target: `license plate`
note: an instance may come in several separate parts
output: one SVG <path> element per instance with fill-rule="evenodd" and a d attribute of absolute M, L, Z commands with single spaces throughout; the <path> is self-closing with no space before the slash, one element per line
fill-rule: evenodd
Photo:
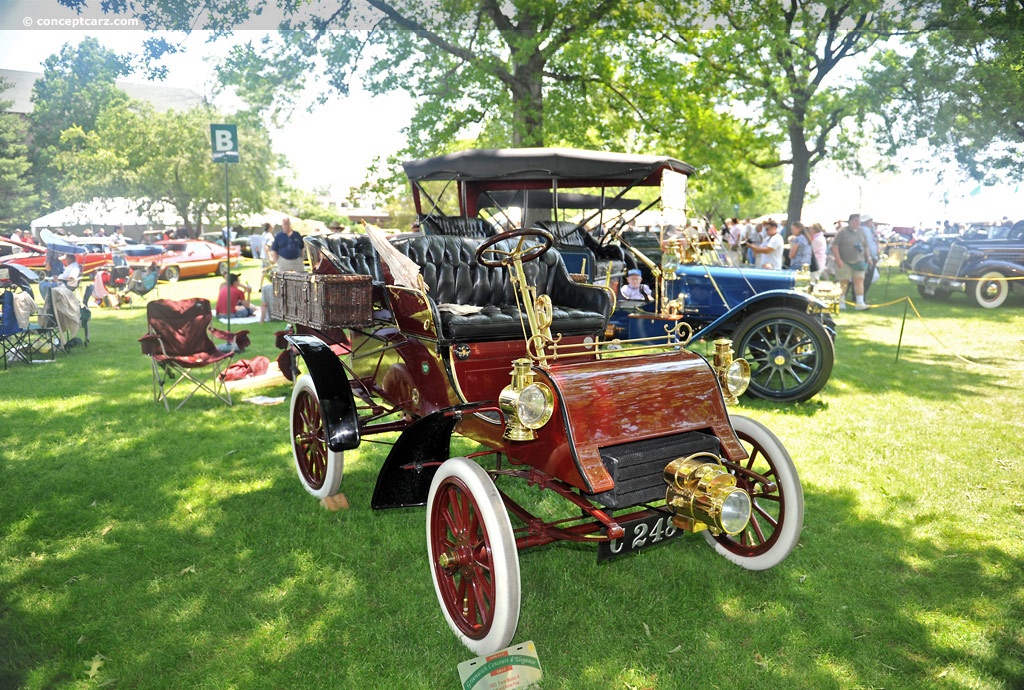
<path fill-rule="evenodd" d="M 672 525 L 671 516 L 664 514 L 655 514 L 620 524 L 626 532 L 622 538 L 599 543 L 598 548 L 598 562 L 614 559 L 664 542 L 680 535 L 684 531 Z"/>
<path fill-rule="evenodd" d="M 931 283 L 925 283 L 924 288 L 924 292 L 929 295 L 936 295 L 936 286 Z"/>

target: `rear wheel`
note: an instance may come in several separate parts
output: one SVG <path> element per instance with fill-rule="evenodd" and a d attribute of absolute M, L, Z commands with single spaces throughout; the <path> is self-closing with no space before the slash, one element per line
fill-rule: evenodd
<path fill-rule="evenodd" d="M 1000 271 L 988 271 L 975 280 L 969 280 L 966 293 L 969 302 L 979 307 L 987 309 L 994 309 L 1003 305 L 1008 297 L 1009 293 L 1009 282 Z"/>
<path fill-rule="evenodd" d="M 169 266 L 164 269 L 162 276 L 163 279 L 169 282 L 177 282 L 180 277 L 180 269 L 176 266 Z"/>
<path fill-rule="evenodd" d="M 327 444 L 327 434 L 320 401 L 313 380 L 307 373 L 296 380 L 291 399 L 290 427 L 294 462 L 300 480 L 307 492 L 317 498 L 324 498 L 338 493 L 343 473 L 343 451 L 331 451 Z"/>
<path fill-rule="evenodd" d="M 834 363 L 834 347 L 827 331 L 818 319 L 795 309 L 775 308 L 753 313 L 740 324 L 733 336 L 737 356 L 746 359 L 751 369 L 751 379 L 747 392 L 755 397 L 785 402 L 804 401 L 818 393 L 829 379 Z"/>
<path fill-rule="evenodd" d="M 733 470 L 738 486 L 750 494 L 753 506 L 751 521 L 741 533 L 732 536 L 722 533 L 716 536 L 707 531 L 703 532 L 706 540 L 721 555 L 733 563 L 750 570 L 764 570 L 772 567 L 784 560 L 797 544 L 802 529 L 804 505 L 801 485 L 793 462 L 784 446 L 774 434 L 759 422 L 743 416 L 733 415 L 731 419 L 734 430 L 749 454 L 748 458 L 740 463 L 741 467 L 758 474 L 777 486 L 769 490 L 748 475 Z"/>
<path fill-rule="evenodd" d="M 520 571 L 515 539 L 510 520 L 499 493 L 487 473 L 476 462 L 458 456 L 443 463 L 432 480 L 427 503 L 427 545 L 433 583 L 446 621 L 465 646 L 478 655 L 489 654 L 509 645 L 517 627 L 520 609 Z"/>
<path fill-rule="evenodd" d="M 225 262 L 221 262 L 217 264 L 216 274 L 222 277 L 226 277 L 228 273 L 228 264 Z"/>

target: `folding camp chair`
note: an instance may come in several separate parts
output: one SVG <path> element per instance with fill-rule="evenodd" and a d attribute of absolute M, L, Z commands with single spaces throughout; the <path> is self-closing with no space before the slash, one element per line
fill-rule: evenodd
<path fill-rule="evenodd" d="M 162 401 L 169 412 L 168 393 L 180 383 L 185 382 L 184 387 L 192 386 L 187 397 L 176 406 L 178 410 L 200 389 L 205 390 L 229 405 L 233 404 L 230 393 L 219 375 L 237 351 L 244 350 L 249 344 L 248 331 L 233 333 L 209 327 L 213 316 L 209 300 L 201 297 L 182 300 L 152 300 L 147 306 L 148 334 L 139 339 L 144 354 L 150 356 L 153 372 L 154 400 Z M 207 333 L 234 345 L 227 351 L 221 351 Z"/>
<path fill-rule="evenodd" d="M 119 296 L 122 305 L 129 305 L 139 303 L 131 296 L 134 295 L 143 300 L 159 296 L 158 288 L 159 268 L 152 266 L 146 269 L 133 269 Z"/>
<path fill-rule="evenodd" d="M 76 338 L 80 330 L 88 341 L 88 322 L 91 312 L 87 309 L 83 309 L 82 304 L 76 293 L 64 286 L 53 286 L 46 294 L 43 308 L 39 316 L 39 325 L 41 330 L 47 330 L 56 336 L 61 350 L 66 351 L 69 343 Z M 91 284 L 88 289 L 86 299 L 91 295 L 92 289 Z M 75 340 L 73 344 L 81 344 L 82 340 Z M 83 325 L 83 316 L 86 321 Z"/>
<path fill-rule="evenodd" d="M 2 293 L 2 327 L 0 331 L 0 343 L 5 370 L 8 366 L 8 362 L 15 362 L 20 361 L 30 365 L 32 360 L 31 355 L 30 329 L 23 327 L 18 323 L 14 307 L 14 291 L 6 288 Z"/>

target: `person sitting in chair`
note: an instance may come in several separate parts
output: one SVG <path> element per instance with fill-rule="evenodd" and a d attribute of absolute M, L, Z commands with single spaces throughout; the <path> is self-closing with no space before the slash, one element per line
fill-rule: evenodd
<path fill-rule="evenodd" d="M 232 315 L 241 318 L 252 316 L 256 313 L 250 303 L 251 287 L 246 284 L 238 285 L 240 275 L 232 273 L 221 287 L 216 306 L 216 312 L 218 316 L 226 316 L 228 312 L 228 304 L 232 305 Z"/>
<path fill-rule="evenodd" d="M 653 298 L 651 288 L 642 282 L 642 274 L 640 270 L 636 269 L 632 269 L 627 272 L 627 283 L 620 288 L 620 294 L 624 299 L 631 300 L 636 300 L 651 301 Z"/>
<path fill-rule="evenodd" d="M 73 254 L 65 254 L 60 257 L 61 262 L 63 262 L 63 268 L 59 274 L 54 278 L 40 282 L 40 291 L 44 301 L 51 288 L 57 286 L 62 286 L 72 290 L 77 289 L 82 273 L 82 268 Z"/>

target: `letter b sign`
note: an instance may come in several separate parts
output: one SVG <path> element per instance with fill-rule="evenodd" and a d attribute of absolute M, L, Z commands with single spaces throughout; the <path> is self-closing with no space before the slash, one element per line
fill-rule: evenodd
<path fill-rule="evenodd" d="M 236 163 L 239 161 L 237 130 L 236 125 L 230 124 L 211 124 L 210 126 L 213 157 L 213 162 Z"/>

